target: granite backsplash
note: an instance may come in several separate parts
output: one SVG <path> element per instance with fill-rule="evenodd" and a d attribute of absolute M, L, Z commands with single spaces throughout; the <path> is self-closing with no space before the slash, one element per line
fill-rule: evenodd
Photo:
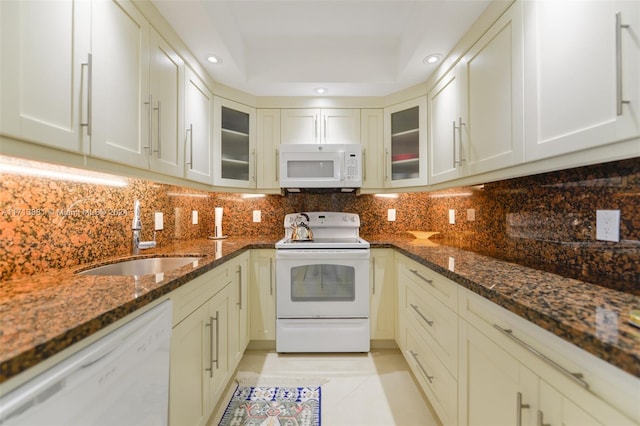
<path fill-rule="evenodd" d="M 348 211 L 361 215 L 361 235 L 384 239 L 385 235 L 403 235 L 413 239 L 408 230 L 438 231 L 431 241 L 465 249 L 640 295 L 640 157 L 632 159 L 490 183 L 427 193 L 401 193 L 395 198 L 348 194 L 309 194 L 268 195 L 261 198 L 251 198 L 239 193 L 214 193 L 138 179 L 116 177 L 119 186 L 101 182 L 79 182 L 65 177 L 74 170 L 4 157 L 3 164 L 28 166 L 35 170 L 46 169 L 63 170 L 54 177 L 3 167 L 0 185 L 0 279 L 4 280 L 129 254 L 131 250 L 131 229 L 134 199 L 139 199 L 142 207 L 143 240 L 153 239 L 154 212 L 163 212 L 164 229 L 156 232 L 155 238 L 159 245 L 180 240 L 203 238 L 213 234 L 214 207 L 224 207 L 223 233 L 230 236 L 281 236 L 284 214 L 299 211 Z M 596 210 L 620 210 L 620 243 L 596 241 Z M 387 209 L 396 209 L 397 221 L 387 222 Z M 253 210 L 260 210 L 262 222 L 252 222 Z M 449 210 L 455 210 L 455 224 L 449 224 Z M 198 210 L 198 224 L 192 224 L 192 213 Z"/>

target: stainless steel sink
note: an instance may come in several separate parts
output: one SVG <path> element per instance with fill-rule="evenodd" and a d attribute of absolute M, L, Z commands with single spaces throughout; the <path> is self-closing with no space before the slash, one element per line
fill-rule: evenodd
<path fill-rule="evenodd" d="M 109 275 L 128 276 L 152 274 L 171 271 L 194 262 L 200 259 L 200 257 L 155 257 L 151 258 L 125 260 L 115 263 L 78 272 L 81 275 Z"/>

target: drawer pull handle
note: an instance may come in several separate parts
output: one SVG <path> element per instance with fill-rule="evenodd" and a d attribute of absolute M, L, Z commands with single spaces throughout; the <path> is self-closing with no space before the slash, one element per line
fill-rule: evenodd
<path fill-rule="evenodd" d="M 425 370 L 418 359 L 418 354 L 417 354 L 411 350 L 409 351 L 412 356 L 420 369 L 425 377 L 429 382 L 430 384 L 433 383 L 434 376 L 430 376 Z"/>
<path fill-rule="evenodd" d="M 420 274 L 417 270 L 409 269 L 413 274 L 417 276 L 430 285 L 434 287 L 433 280 L 426 278 Z"/>
<path fill-rule="evenodd" d="M 584 388 L 589 390 L 589 384 L 584 379 L 583 373 L 573 373 L 571 372 L 526 343 L 514 335 L 511 329 L 504 329 L 496 324 L 492 326 L 509 338 L 525 348 L 530 352 L 549 364 L 561 373 Z"/>
<path fill-rule="evenodd" d="M 434 321 L 431 321 L 428 319 L 421 313 L 416 305 L 410 304 L 410 305 L 415 311 L 429 326 L 433 327 L 434 323 Z"/>
<path fill-rule="evenodd" d="M 522 401 L 522 394 L 521 392 L 517 392 L 517 412 L 516 425 L 518 426 L 522 426 L 522 409 L 529 409 L 531 405 L 527 404 L 523 404 Z"/>

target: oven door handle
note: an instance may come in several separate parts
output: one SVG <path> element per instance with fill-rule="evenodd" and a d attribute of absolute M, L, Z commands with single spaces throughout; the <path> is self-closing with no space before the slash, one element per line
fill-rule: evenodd
<path fill-rule="evenodd" d="M 276 260 L 281 259 L 316 259 L 320 258 L 325 259 L 330 259 L 334 258 L 343 259 L 366 259 L 370 257 L 370 249 L 346 249 L 342 250 L 334 249 L 309 249 L 305 250 L 293 249 L 280 249 L 276 251 Z"/>

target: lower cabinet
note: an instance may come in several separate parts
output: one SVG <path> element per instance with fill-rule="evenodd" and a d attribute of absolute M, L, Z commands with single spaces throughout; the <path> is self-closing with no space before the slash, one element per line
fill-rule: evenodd
<path fill-rule="evenodd" d="M 275 341 L 276 335 L 275 263 L 275 251 L 271 249 L 256 249 L 251 252 L 250 297 L 250 336 L 252 341 Z"/>
<path fill-rule="evenodd" d="M 392 340 L 395 338 L 395 270 L 395 255 L 393 249 L 371 249 L 370 297 L 370 327 L 371 339 Z"/>
<path fill-rule="evenodd" d="M 169 419 L 170 425 L 204 425 L 214 410 L 240 359 L 248 343 L 248 273 L 249 253 L 246 253 L 195 279 L 172 293 L 171 298 L 174 303 L 173 325 L 170 361 L 170 386 Z"/>

